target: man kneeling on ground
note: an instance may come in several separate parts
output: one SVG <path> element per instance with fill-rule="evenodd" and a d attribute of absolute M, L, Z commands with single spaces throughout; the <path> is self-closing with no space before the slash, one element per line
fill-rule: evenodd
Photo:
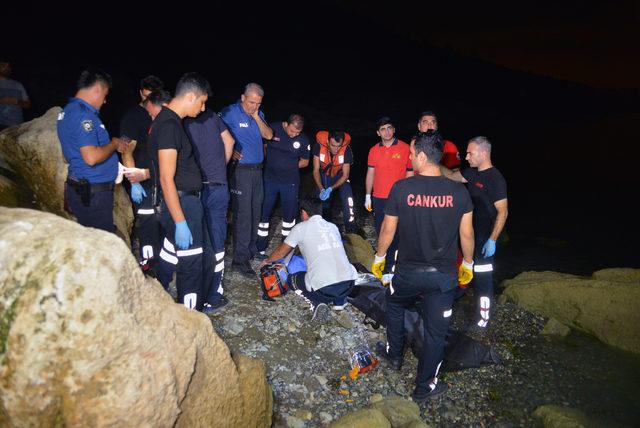
<path fill-rule="evenodd" d="M 332 304 L 334 310 L 343 310 L 347 303 L 347 298 L 357 277 L 357 271 L 349 262 L 337 226 L 323 219 L 321 215 L 322 207 L 320 200 L 306 195 L 300 202 L 300 212 L 301 222 L 295 225 L 285 240 L 267 259 L 262 262 L 262 266 L 281 259 L 298 246 L 307 266 L 307 271 L 294 274 L 289 276 L 289 286 L 310 304 L 312 313 L 311 321 L 316 324 L 326 323 L 330 318 L 330 310 L 327 304 Z"/>

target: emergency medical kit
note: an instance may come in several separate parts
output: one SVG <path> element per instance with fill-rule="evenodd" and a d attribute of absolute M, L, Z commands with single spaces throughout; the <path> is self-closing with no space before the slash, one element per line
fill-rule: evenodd
<path fill-rule="evenodd" d="M 273 301 L 275 297 L 284 295 L 288 290 L 288 286 L 287 282 L 288 274 L 287 267 L 282 263 L 270 263 L 260 268 L 260 275 L 263 293 L 263 299 Z"/>

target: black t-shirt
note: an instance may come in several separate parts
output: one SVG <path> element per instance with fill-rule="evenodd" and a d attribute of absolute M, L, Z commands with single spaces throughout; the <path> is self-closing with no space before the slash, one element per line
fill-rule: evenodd
<path fill-rule="evenodd" d="M 476 247 L 482 247 L 492 232 L 497 212 L 494 202 L 507 198 L 507 188 L 505 179 L 499 171 L 494 167 L 481 171 L 476 168 L 472 168 L 468 167 L 461 170 L 461 174 L 467 181 L 467 188 L 474 204 L 473 223 L 476 245 Z"/>
<path fill-rule="evenodd" d="M 158 151 L 165 149 L 173 149 L 177 151 L 176 171 L 174 178 L 177 190 L 182 191 L 187 191 L 200 190 L 202 186 L 201 173 L 193 155 L 193 150 L 190 141 L 183 128 L 181 119 L 177 114 L 167 107 L 163 107 L 161 111 L 153 122 L 149 134 L 149 144 L 154 153 L 153 159 L 154 163 L 156 178 L 156 183 L 159 183 Z"/>
<path fill-rule="evenodd" d="M 299 183 L 299 173 L 298 162 L 300 158 L 305 159 L 309 159 L 311 149 L 309 140 L 305 134 L 301 134 L 293 138 L 289 137 L 283 127 L 282 121 L 270 124 L 270 126 L 274 133 L 273 140 L 265 140 L 266 148 L 266 161 L 264 179 L 284 183 Z"/>
<path fill-rule="evenodd" d="M 227 183 L 224 141 L 222 139 L 221 135 L 227 128 L 218 115 L 214 112 L 208 109 L 195 118 L 186 118 L 184 121 L 184 127 L 192 143 L 195 158 L 201 170 L 203 180 L 212 183 Z"/>
<path fill-rule="evenodd" d="M 133 155 L 136 167 L 141 168 L 149 168 L 150 162 L 147 144 L 149 129 L 152 121 L 150 116 L 146 110 L 140 105 L 135 105 L 128 110 L 122 118 L 120 125 L 120 136 L 126 136 L 137 142 Z"/>
<path fill-rule="evenodd" d="M 391 190 L 385 206 L 385 214 L 398 217 L 398 232 L 399 240 L 397 261 L 399 266 L 404 266 L 408 268 L 430 266 L 444 273 L 455 273 L 460 221 L 463 215 L 473 210 L 470 196 L 464 185 L 453 181 L 443 176 L 426 176 L 419 175 L 397 181 Z"/>

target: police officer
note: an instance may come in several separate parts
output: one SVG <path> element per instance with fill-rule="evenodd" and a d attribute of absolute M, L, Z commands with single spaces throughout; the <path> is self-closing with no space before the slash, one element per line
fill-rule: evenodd
<path fill-rule="evenodd" d="M 149 94 L 163 88 L 163 82 L 155 76 L 150 75 L 141 80 L 139 90 L 140 102 L 129 109 L 121 119 L 120 128 L 120 135 L 131 139 L 136 142 L 135 148 L 132 155 L 122 157 L 122 162 L 126 167 L 133 168 L 149 169 L 150 162 L 147 144 L 148 131 L 152 120 L 144 105 Z M 151 203 L 151 180 L 145 180 L 138 182 L 132 182 L 130 192 L 131 199 L 134 205 L 134 212 L 136 220 L 136 226 L 134 232 L 139 242 L 139 260 L 143 271 L 148 272 L 155 264 L 159 252 L 160 242 L 160 226 Z"/>
<path fill-rule="evenodd" d="M 319 190 L 319 196 L 323 203 L 323 216 L 331 222 L 330 200 L 333 190 L 339 189 L 340 198 L 342 203 L 343 222 L 346 233 L 356 233 L 356 225 L 352 191 L 349 180 L 350 168 L 353 161 L 353 155 L 349 145 L 351 140 L 349 133 L 339 131 L 319 131 L 316 135 L 316 143 L 313 149 L 313 174 L 314 180 Z"/>
<path fill-rule="evenodd" d="M 228 303 L 227 298 L 223 296 L 223 287 L 225 244 L 227 232 L 227 221 L 226 217 L 229 200 L 229 192 L 227 183 L 226 166 L 232 156 L 234 140 L 224 123 L 216 113 L 208 109 L 195 118 L 185 118 L 185 129 L 192 143 L 196 161 L 201 169 L 203 187 L 201 198 L 204 209 L 208 233 L 215 257 L 213 283 L 209 291 L 203 311 L 209 314 Z"/>
<path fill-rule="evenodd" d="M 295 224 L 298 211 L 298 198 L 300 178 L 299 168 L 305 168 L 309 162 L 311 148 L 310 143 L 306 135 L 302 133 L 304 125 L 304 118 L 298 114 L 291 114 L 286 122 L 276 122 L 269 125 L 275 134 L 271 140 L 266 140 L 266 155 L 264 177 L 264 197 L 261 220 L 258 226 L 258 237 L 257 246 L 259 254 L 266 257 L 265 251 L 268 245 L 268 235 L 270 218 L 278 197 L 280 198 L 282 209 L 282 225 L 281 234 L 283 239 L 287 237 Z"/>
<path fill-rule="evenodd" d="M 158 278 L 164 287 L 168 288 L 174 272 L 177 268 L 176 282 L 178 302 L 190 309 L 202 309 L 212 281 L 212 252 L 206 230 L 203 208 L 200 199 L 200 193 L 202 182 L 200 170 L 194 158 L 192 145 L 182 126 L 182 118 L 187 117 L 195 117 L 202 112 L 210 90 L 209 83 L 197 73 L 186 73 L 180 79 L 177 84 L 174 98 L 160 112 L 151 125 L 148 143 L 154 154 L 152 161 L 154 173 L 154 195 L 159 189 L 159 207 L 160 219 L 165 237 L 160 254 L 160 262 L 158 268 Z"/>
<path fill-rule="evenodd" d="M 233 218 L 233 244 L 234 250 L 232 267 L 240 273 L 251 278 L 256 278 L 249 260 L 258 254 L 257 245 L 257 231 L 262 209 L 263 194 L 262 164 L 264 155 L 262 138 L 269 140 L 273 138 L 273 132 L 268 125 L 260 108 L 264 94 L 262 87 L 255 83 L 248 83 L 239 101 L 223 109 L 221 113 L 222 118 L 235 140 L 234 161 L 231 183 L 231 191 Z"/>
<path fill-rule="evenodd" d="M 366 191 L 365 200 L 365 208 L 374 213 L 375 232 L 379 235 L 384 217 L 384 209 L 390 189 L 399 180 L 413 175 L 409 145 L 395 137 L 395 129 L 390 118 L 385 116 L 377 120 L 376 132 L 381 141 L 369 149 L 368 160 L 368 166 L 365 184 Z M 397 235 L 389 248 L 382 279 L 383 284 L 387 285 L 391 281 L 397 246 Z"/>
<path fill-rule="evenodd" d="M 77 85 L 77 92 L 58 116 L 57 131 L 64 156 L 69 165 L 65 189 L 65 204 L 81 225 L 96 228 L 111 232 L 115 230 L 113 223 L 113 198 L 114 182 L 118 174 L 118 158 L 114 151 L 124 152 L 128 145 L 123 140 L 116 138 L 110 139 L 107 131 L 99 116 L 99 110 L 105 102 L 111 86 L 111 77 L 103 71 L 96 69 L 88 69 L 81 72 Z"/>
<path fill-rule="evenodd" d="M 466 158 L 470 166 L 454 172 L 443 167 L 443 171 L 449 178 L 461 182 L 466 183 L 474 205 L 473 225 L 476 245 L 474 254 L 475 260 L 473 285 L 478 311 L 477 317 L 467 328 L 471 331 L 485 331 L 489 323 L 491 307 L 493 302 L 493 258 L 496 248 L 496 242 L 505 225 L 508 214 L 507 188 L 505 179 L 499 171 L 492 165 L 491 156 L 491 143 L 486 137 L 478 136 L 470 140 L 467 147 Z"/>
<path fill-rule="evenodd" d="M 472 278 L 473 252 L 472 204 L 469 194 L 463 185 L 448 179 L 442 175 L 438 166 L 442 155 L 442 139 L 436 130 L 418 134 L 410 147 L 414 176 L 394 183 L 388 198 L 372 272 L 380 277 L 385 263 L 384 257 L 397 229 L 399 233 L 398 255 L 395 273 L 386 295 L 387 307 L 387 329 L 388 345 L 382 354 L 397 371 L 401 368 L 404 349 L 404 311 L 414 306 L 416 299 L 420 301 L 425 329 L 425 343 L 419 359 L 416 387 L 412 395 L 413 400 L 419 403 L 448 390 L 446 383 L 438 381 L 437 375 L 444 355 L 444 341 L 452 312 L 452 305 L 457 284 L 456 277 L 456 255 L 459 238 L 464 258 L 458 276 L 462 283 L 468 283 Z"/>

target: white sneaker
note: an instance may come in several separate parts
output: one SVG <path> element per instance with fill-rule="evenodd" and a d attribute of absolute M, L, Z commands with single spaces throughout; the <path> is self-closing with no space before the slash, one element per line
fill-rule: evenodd
<path fill-rule="evenodd" d="M 312 324 L 320 325 L 328 322 L 331 318 L 331 313 L 329 307 L 324 303 L 320 303 L 314 308 L 313 313 L 311 320 Z"/>
<path fill-rule="evenodd" d="M 339 305 L 333 304 L 332 307 L 332 309 L 336 311 L 340 311 L 344 310 L 344 309 L 348 304 L 348 302 L 343 303 L 345 304 Z"/>
<path fill-rule="evenodd" d="M 384 286 L 388 286 L 391 282 L 394 274 L 390 273 L 386 273 L 388 274 L 383 274 L 381 279 L 382 283 Z"/>

